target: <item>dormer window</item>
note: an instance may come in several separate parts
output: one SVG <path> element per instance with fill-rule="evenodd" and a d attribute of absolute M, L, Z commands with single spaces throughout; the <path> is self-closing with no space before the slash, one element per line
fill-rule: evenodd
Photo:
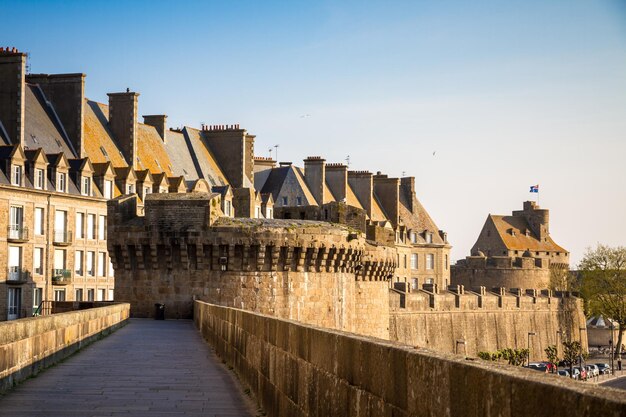
<path fill-rule="evenodd" d="M 302 198 L 298 196 L 297 199 L 297 206 L 301 206 L 302 204 Z"/>
<path fill-rule="evenodd" d="M 12 165 L 11 180 L 11 184 L 17 186 L 21 186 L 22 184 L 22 166 L 20 165 Z"/>
<path fill-rule="evenodd" d="M 104 183 L 104 197 L 108 199 L 112 199 L 113 197 L 113 186 L 112 181 L 108 180 L 105 180 Z"/>
<path fill-rule="evenodd" d="M 160 187 L 159 189 L 159 193 L 167 193 L 167 188 L 163 187 Z"/>
<path fill-rule="evenodd" d="M 44 170 L 42 169 L 35 169 L 34 172 L 34 187 L 37 189 L 43 189 L 44 187 Z"/>
<path fill-rule="evenodd" d="M 231 203 L 229 200 L 225 200 L 224 203 L 224 212 L 226 216 L 230 217 L 231 215 Z"/>
<path fill-rule="evenodd" d="M 432 243 L 432 233 L 428 232 L 426 232 L 425 239 L 428 244 Z"/>
<path fill-rule="evenodd" d="M 127 184 L 127 194 L 133 194 L 134 192 L 134 185 L 132 184 Z"/>
<path fill-rule="evenodd" d="M 65 192 L 66 190 L 66 174 L 64 173 L 57 173 L 57 184 L 56 191 L 61 192 Z"/>
<path fill-rule="evenodd" d="M 82 179 L 82 194 L 86 196 L 90 196 L 91 194 L 91 178 L 86 176 L 83 176 Z"/>
<path fill-rule="evenodd" d="M 526 229 L 525 232 L 525 234 L 528 238 L 530 235 L 530 230 Z"/>
<path fill-rule="evenodd" d="M 410 239 L 411 243 L 417 243 L 417 235 L 414 231 L 410 232 Z"/>
<path fill-rule="evenodd" d="M 151 188 L 149 187 L 144 187 L 144 196 L 151 193 Z"/>
<path fill-rule="evenodd" d="M 258 206 L 256 206 L 256 216 L 254 217 L 259 218 L 263 217 L 261 215 L 261 208 Z"/>
<path fill-rule="evenodd" d="M 287 206 L 288 202 L 288 197 L 284 196 L 283 198 L 282 196 L 282 204 L 283 206 Z"/>

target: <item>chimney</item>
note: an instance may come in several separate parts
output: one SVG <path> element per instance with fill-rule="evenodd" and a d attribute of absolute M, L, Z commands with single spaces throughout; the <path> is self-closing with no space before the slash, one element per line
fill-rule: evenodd
<path fill-rule="evenodd" d="M 371 172 L 365 171 L 348 171 L 348 183 L 353 190 L 357 198 L 371 219 L 372 218 L 373 182 L 373 176 Z"/>
<path fill-rule="evenodd" d="M 326 180 L 330 190 L 338 201 L 342 201 L 347 202 L 348 173 L 346 165 L 340 163 L 326 164 Z"/>
<path fill-rule="evenodd" d="M 513 217 L 524 217 L 528 223 L 533 233 L 541 242 L 545 242 L 549 236 L 549 210 L 540 208 L 535 201 L 527 201 L 523 203 L 523 210 L 519 211 L 513 211 Z"/>
<path fill-rule="evenodd" d="M 136 152 L 137 132 L 138 128 L 137 117 L 138 93 L 128 91 L 120 93 L 108 93 L 109 99 L 109 125 L 115 139 L 120 147 L 130 167 L 138 168 L 136 161 Z"/>
<path fill-rule="evenodd" d="M 166 143 L 166 123 L 167 115 L 144 115 L 143 117 L 145 125 L 153 126 L 161 137 L 164 144 Z"/>
<path fill-rule="evenodd" d="M 213 125 L 205 126 L 205 130 L 201 132 L 203 138 L 208 147 L 215 157 L 218 163 L 226 176 L 228 181 L 233 188 L 249 187 L 249 184 L 254 184 L 254 142 L 255 136 L 247 133 L 246 129 L 241 129 L 238 124 L 229 126 L 219 125 Z"/>
<path fill-rule="evenodd" d="M 402 193 L 408 205 L 407 207 L 411 213 L 414 213 L 415 184 L 415 177 L 401 177 L 400 188 Z"/>
<path fill-rule="evenodd" d="M 14 48 L 0 48 L 0 132 L 4 128 L 4 134 L 8 135 L 7 139 L 13 144 L 17 144 L 24 145 L 25 90 L 25 80 L 26 54 L 18 51 Z"/>
<path fill-rule="evenodd" d="M 304 172 L 305 180 L 312 194 L 320 207 L 327 201 L 324 201 L 324 186 L 326 177 L 325 174 L 325 160 L 318 156 L 311 156 L 304 160 Z"/>
<path fill-rule="evenodd" d="M 388 178 L 387 175 L 378 174 L 373 177 L 374 187 L 374 192 L 394 229 L 397 228 L 399 219 L 399 200 L 400 180 L 397 178 Z"/>
<path fill-rule="evenodd" d="M 85 98 L 85 74 L 77 73 L 74 74 L 30 74 L 26 76 L 26 82 L 33 84 L 37 84 L 51 103 L 63 126 L 73 147 L 79 159 L 87 156 L 84 147 L 83 131 Z"/>

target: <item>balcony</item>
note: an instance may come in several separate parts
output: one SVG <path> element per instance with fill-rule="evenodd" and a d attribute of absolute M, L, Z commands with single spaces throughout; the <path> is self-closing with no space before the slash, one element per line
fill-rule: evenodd
<path fill-rule="evenodd" d="M 71 244 L 72 242 L 73 234 L 71 231 L 63 230 L 55 230 L 54 233 L 53 240 L 53 244 L 59 246 L 67 246 Z"/>
<path fill-rule="evenodd" d="M 7 227 L 7 240 L 11 242 L 15 242 L 20 243 L 27 242 L 29 239 L 29 233 L 28 228 L 23 226 L 19 224 L 14 224 L 16 225 L 11 225 Z"/>
<path fill-rule="evenodd" d="M 71 283 L 71 271 L 67 269 L 53 269 L 52 274 L 52 284 L 55 285 L 67 285 Z"/>
<path fill-rule="evenodd" d="M 29 281 L 30 276 L 30 272 L 18 266 L 9 266 L 7 274 L 7 284 L 23 284 Z"/>

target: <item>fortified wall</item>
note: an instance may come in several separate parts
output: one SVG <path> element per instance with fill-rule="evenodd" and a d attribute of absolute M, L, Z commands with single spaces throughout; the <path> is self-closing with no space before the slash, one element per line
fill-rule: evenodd
<path fill-rule="evenodd" d="M 485 287 L 490 289 L 495 286 L 509 288 L 533 288 L 542 289 L 549 288 L 550 280 L 550 259 L 527 256 L 518 257 L 502 256 L 493 256 L 487 257 L 481 254 L 477 256 L 469 256 L 465 259 L 457 261 L 456 265 L 451 265 L 451 284 L 456 285 L 462 285 L 467 288 Z"/>
<path fill-rule="evenodd" d="M 581 340 L 584 350 L 588 349 L 586 337 L 580 338 L 579 328 L 585 327 L 585 319 L 582 307 L 582 300 L 567 293 L 554 293 L 548 290 L 526 290 L 499 288 L 490 291 L 483 286 L 469 291 L 463 285 L 449 286 L 449 290 L 441 291 L 435 286 L 427 286 L 423 289 L 409 293 L 394 290 L 390 298 L 390 339 L 425 348 L 474 356 L 481 351 L 494 351 L 504 348 L 530 348 L 531 361 L 545 359 L 544 350 L 549 345 L 560 346 L 561 341 Z"/>
<path fill-rule="evenodd" d="M 165 304 L 167 318 L 192 318 L 194 299 L 230 307 L 234 307 L 311 324 L 385 338 L 389 337 L 389 298 L 388 279 L 394 274 L 396 258 L 392 248 L 367 243 L 361 234 L 342 226 L 317 221 L 232 218 L 220 217 L 218 195 L 196 192 L 192 194 L 151 194 L 145 200 L 145 216 L 136 215 L 136 199 L 132 196 L 120 197 L 108 203 L 109 248 L 116 276 L 116 300 L 130 302 L 132 317 L 153 317 L 156 302 Z"/>

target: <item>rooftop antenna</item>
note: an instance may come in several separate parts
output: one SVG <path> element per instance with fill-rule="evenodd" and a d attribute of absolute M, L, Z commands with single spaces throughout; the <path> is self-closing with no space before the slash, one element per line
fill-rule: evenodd
<path fill-rule="evenodd" d="M 401 176 L 404 177 L 405 177 L 406 172 L 404 171 L 403 170 Z"/>
<path fill-rule="evenodd" d="M 348 154 L 345 160 L 346 162 L 346 164 L 349 168 L 350 164 L 350 157 Z"/>
<path fill-rule="evenodd" d="M 271 160 L 272 156 L 272 148 L 271 146 L 268 150 L 269 154 L 269 157 Z"/>
<path fill-rule="evenodd" d="M 276 161 L 278 161 L 278 150 L 279 144 L 276 144 L 275 146 L 274 144 L 275 152 Z"/>

